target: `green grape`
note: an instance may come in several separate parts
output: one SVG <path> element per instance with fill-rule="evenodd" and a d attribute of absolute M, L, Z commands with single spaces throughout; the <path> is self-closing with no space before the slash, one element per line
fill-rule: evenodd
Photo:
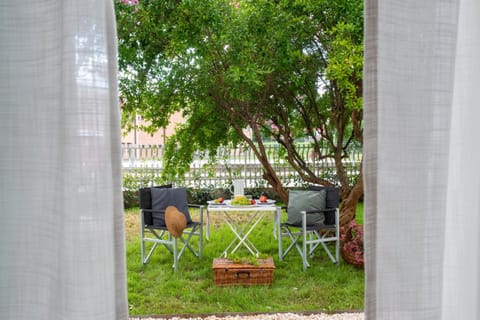
<path fill-rule="evenodd" d="M 232 205 L 250 205 L 250 200 L 245 196 L 235 196 L 235 197 L 231 202 Z"/>

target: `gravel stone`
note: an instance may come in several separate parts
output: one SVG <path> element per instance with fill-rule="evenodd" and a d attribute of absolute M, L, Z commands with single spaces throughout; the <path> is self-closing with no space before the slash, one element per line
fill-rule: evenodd
<path fill-rule="evenodd" d="M 186 317 L 170 316 L 166 317 L 136 318 L 130 318 L 130 320 L 200 320 L 268 320 L 364 320 L 365 318 L 363 312 L 357 313 L 340 313 L 330 314 L 322 313 L 303 315 L 305 314 L 289 313 L 285 313 L 245 315 L 213 315 L 201 317 Z"/>

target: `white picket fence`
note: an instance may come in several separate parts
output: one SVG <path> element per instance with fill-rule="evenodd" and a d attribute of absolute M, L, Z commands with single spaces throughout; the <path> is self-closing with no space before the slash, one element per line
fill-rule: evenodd
<path fill-rule="evenodd" d="M 262 166 L 251 150 L 247 148 L 237 148 L 235 149 L 220 149 L 217 161 L 213 164 L 200 154 L 195 157 L 184 180 L 176 182 L 180 185 L 197 188 L 206 186 L 227 187 L 235 177 L 244 179 L 247 187 L 267 187 L 267 182 L 263 178 L 263 170 Z M 122 144 L 122 154 L 124 177 L 128 176 L 130 182 L 134 181 L 132 188 L 155 185 L 161 183 L 160 178 L 162 167 L 162 145 L 144 145 Z M 278 145 L 272 144 L 267 147 L 267 152 L 276 172 L 285 186 L 298 186 L 303 182 L 296 172 L 278 152 Z M 311 169 L 319 176 L 327 178 L 332 181 L 336 181 L 334 163 L 332 159 L 319 161 L 315 159 L 313 148 L 307 144 L 297 146 Z M 350 157 L 343 162 L 352 181 L 358 176 L 362 154 L 360 149 L 350 151 Z"/>

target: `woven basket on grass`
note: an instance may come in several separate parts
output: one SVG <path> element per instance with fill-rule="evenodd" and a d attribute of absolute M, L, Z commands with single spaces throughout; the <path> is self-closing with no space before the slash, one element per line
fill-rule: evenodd
<path fill-rule="evenodd" d="M 347 250 L 344 248 L 344 244 L 348 244 L 347 243 L 352 241 L 353 237 L 352 230 L 352 228 L 348 228 L 345 233 L 345 237 L 341 243 L 341 250 L 340 250 L 342 258 L 348 263 L 358 268 L 364 268 L 364 260 L 357 257 L 353 251 Z"/>

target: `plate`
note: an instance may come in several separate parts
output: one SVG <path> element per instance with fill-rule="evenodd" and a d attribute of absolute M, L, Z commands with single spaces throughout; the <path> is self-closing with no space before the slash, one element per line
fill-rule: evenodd
<path fill-rule="evenodd" d="M 268 199 L 267 202 L 261 202 L 258 200 L 256 200 L 256 203 L 259 205 L 274 205 L 276 201 L 274 200 Z"/>
<path fill-rule="evenodd" d="M 211 200 L 206 202 L 210 205 L 226 205 L 226 203 L 224 202 L 220 203 L 216 203 L 214 200 Z"/>

